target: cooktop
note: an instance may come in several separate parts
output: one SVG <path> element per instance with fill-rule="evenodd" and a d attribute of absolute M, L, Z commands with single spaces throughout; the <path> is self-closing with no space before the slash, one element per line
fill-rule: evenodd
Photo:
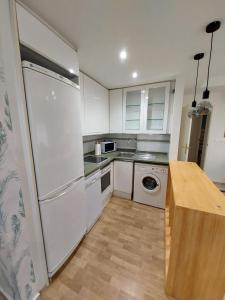
<path fill-rule="evenodd" d="M 104 162 L 102 161 L 107 160 L 107 158 L 103 157 L 99 156 L 101 157 L 97 156 L 88 156 L 84 157 L 84 162 L 99 163 Z"/>

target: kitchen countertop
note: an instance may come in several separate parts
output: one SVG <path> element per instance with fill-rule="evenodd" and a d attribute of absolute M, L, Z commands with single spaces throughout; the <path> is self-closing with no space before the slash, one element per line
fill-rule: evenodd
<path fill-rule="evenodd" d="M 102 169 L 114 160 L 127 161 L 144 163 L 155 164 L 164 165 L 168 165 L 169 161 L 168 160 L 168 154 L 166 153 L 150 152 L 138 152 L 134 150 L 126 149 L 118 149 L 118 151 L 112 152 L 106 154 L 102 154 L 101 157 L 105 157 L 108 159 L 100 163 L 96 163 L 84 162 L 84 169 L 85 177 L 93 173 L 98 170 Z M 135 153 L 133 157 L 129 157 L 129 153 L 127 156 L 125 155 L 129 152 Z M 92 152 L 87 154 L 84 156 L 94 155 L 94 152 Z M 119 153 L 126 153 L 121 157 Z"/>

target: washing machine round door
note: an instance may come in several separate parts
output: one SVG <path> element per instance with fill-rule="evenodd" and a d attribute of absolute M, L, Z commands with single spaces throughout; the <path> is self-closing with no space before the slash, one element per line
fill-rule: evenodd
<path fill-rule="evenodd" d="M 160 182 L 158 178 L 154 175 L 153 174 L 149 174 L 142 177 L 142 187 L 146 192 L 153 193 L 157 192 L 160 188 Z"/>

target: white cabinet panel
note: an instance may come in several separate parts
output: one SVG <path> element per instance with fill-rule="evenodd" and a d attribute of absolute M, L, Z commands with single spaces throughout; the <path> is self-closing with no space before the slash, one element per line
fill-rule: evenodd
<path fill-rule="evenodd" d="M 110 179 L 110 189 L 111 193 L 113 193 L 114 187 L 114 162 L 113 162 L 109 165 L 111 166 Z"/>
<path fill-rule="evenodd" d="M 133 164 L 132 162 L 120 161 L 114 161 L 114 194 L 116 195 L 130 199 L 131 199 L 132 190 L 133 172 Z"/>
<path fill-rule="evenodd" d="M 87 230 L 90 231 L 90 230 L 100 216 L 102 211 L 102 203 L 101 186 L 100 171 L 97 171 L 99 172 L 92 175 L 91 175 L 87 178 L 86 179 L 85 185 L 86 189 L 85 190 L 86 194 L 87 206 Z"/>
<path fill-rule="evenodd" d="M 81 112 L 82 128 L 82 135 L 85 135 L 85 110 L 84 93 L 84 77 L 83 73 L 79 72 L 79 82 L 80 88 L 81 104 Z"/>
<path fill-rule="evenodd" d="M 114 90 L 110 90 L 109 94 L 110 118 L 110 133 L 122 133 L 123 131 L 123 90 L 121 89 L 116 89 Z"/>
<path fill-rule="evenodd" d="M 84 135 L 98 134 L 109 133 L 109 101 L 108 90 L 84 74 L 83 75 L 83 94 L 84 116 Z"/>
<path fill-rule="evenodd" d="M 78 75 L 79 71 L 79 66 L 78 61 L 77 52 L 67 44 L 58 36 L 39 20 L 17 3 L 16 5 L 19 34 L 19 38 L 21 43 L 35 51 L 45 57 L 61 66 L 65 69 Z"/>

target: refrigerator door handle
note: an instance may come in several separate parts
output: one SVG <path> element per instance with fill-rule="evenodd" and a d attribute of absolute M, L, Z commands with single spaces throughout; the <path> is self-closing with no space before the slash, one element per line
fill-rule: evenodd
<path fill-rule="evenodd" d="M 63 189 L 56 192 L 49 197 L 46 198 L 39 202 L 46 202 L 44 203 L 52 201 L 64 195 L 72 189 L 73 189 L 74 185 L 85 176 L 81 176 L 79 177 L 73 181 L 71 182 L 63 188 Z"/>

